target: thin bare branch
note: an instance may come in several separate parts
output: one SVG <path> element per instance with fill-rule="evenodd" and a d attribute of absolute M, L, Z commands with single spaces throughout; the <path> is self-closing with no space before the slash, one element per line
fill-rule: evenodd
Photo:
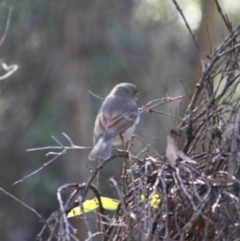
<path fill-rule="evenodd" d="M 14 200 L 19 203 L 23 206 L 25 207 L 33 213 L 43 222 L 45 222 L 42 216 L 33 208 L 28 205 L 24 202 L 19 199 L 7 191 L 0 187 L 0 191 L 4 193 L 6 195 L 10 197 Z"/>
<path fill-rule="evenodd" d="M 7 21 L 3 35 L 0 41 L 0 47 L 1 47 L 5 40 L 8 32 L 11 20 L 11 18 L 13 7 L 11 6 L 10 5 L 9 9 Z"/>
<path fill-rule="evenodd" d="M 88 90 L 89 93 L 96 98 L 102 100 L 104 100 L 104 98 L 97 95 L 92 92 L 93 91 Z"/>
<path fill-rule="evenodd" d="M 176 0 L 172 0 L 172 1 L 176 7 L 177 10 L 180 14 L 188 30 L 191 35 L 196 47 L 197 47 L 198 50 L 200 54 L 202 59 L 205 59 L 203 55 L 202 51 L 200 47 L 197 39 L 196 36 L 191 29 L 188 23 L 188 22 L 185 17 L 182 10 L 179 5 L 177 1 Z"/>
<path fill-rule="evenodd" d="M 5 75 L 0 76 L 0 81 L 5 79 L 9 77 L 15 72 L 18 70 L 18 65 L 9 65 L 9 67 L 6 63 L 2 63 L 2 68 L 8 72 L 4 74 Z"/>

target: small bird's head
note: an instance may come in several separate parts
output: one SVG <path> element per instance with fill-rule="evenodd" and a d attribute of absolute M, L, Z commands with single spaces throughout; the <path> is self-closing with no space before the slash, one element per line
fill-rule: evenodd
<path fill-rule="evenodd" d="M 123 97 L 127 97 L 131 96 L 130 97 L 135 99 L 136 101 L 138 98 L 138 93 L 137 88 L 134 84 L 128 83 L 121 83 L 117 85 L 112 89 L 112 90 L 110 94 L 117 95 L 121 95 Z"/>

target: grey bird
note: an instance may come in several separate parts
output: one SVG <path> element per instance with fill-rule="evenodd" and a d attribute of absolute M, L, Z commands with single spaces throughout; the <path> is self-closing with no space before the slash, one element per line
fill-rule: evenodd
<path fill-rule="evenodd" d="M 89 155 L 89 160 L 106 160 L 110 158 L 112 153 L 112 146 L 116 146 L 126 142 L 129 140 L 135 129 L 136 124 L 139 122 L 139 112 L 138 107 L 136 103 L 138 95 L 138 92 L 136 86 L 130 83 L 121 83 L 116 85 L 105 99 L 102 104 L 98 114 L 96 118 L 94 127 L 93 136 L 93 148 Z"/>

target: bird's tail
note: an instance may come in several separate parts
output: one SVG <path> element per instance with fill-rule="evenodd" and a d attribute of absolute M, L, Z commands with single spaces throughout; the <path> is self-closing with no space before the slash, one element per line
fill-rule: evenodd
<path fill-rule="evenodd" d="M 102 160 L 106 160 L 111 157 L 112 147 L 112 140 L 107 140 L 107 141 L 102 138 L 100 138 L 93 148 L 89 155 L 89 160 L 95 160 L 99 159 Z"/>

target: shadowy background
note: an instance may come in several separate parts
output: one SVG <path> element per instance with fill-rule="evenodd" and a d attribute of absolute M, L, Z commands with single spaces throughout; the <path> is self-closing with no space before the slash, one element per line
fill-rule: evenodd
<path fill-rule="evenodd" d="M 0 56 L 6 63 L 19 65 L 19 70 L 6 80 L 0 82 L 0 135 L 0 186 L 8 191 L 35 209 L 45 217 L 59 207 L 56 198 L 56 189 L 65 183 L 86 181 L 89 174 L 89 166 L 96 165 L 87 159 L 88 151 L 70 151 L 40 172 L 13 187 L 13 182 L 34 171 L 50 159 L 45 151 L 25 152 L 30 148 L 57 145 L 51 137 L 51 134 L 64 143 L 69 144 L 61 133 L 66 132 L 75 144 L 87 146 L 92 145 L 92 132 L 94 120 L 102 101 L 88 94 L 88 89 L 100 96 L 105 97 L 115 84 L 122 82 L 130 82 L 136 84 L 139 90 L 139 107 L 151 100 L 168 96 L 175 97 L 185 93 L 180 78 L 184 81 L 190 93 L 200 75 L 200 56 L 191 37 L 171 0 L 64 0 L 1 0 L 0 5 L 0 35 L 4 33 L 10 4 L 13 8 L 9 30 L 4 42 L 0 47 L 1 52 Z M 209 54 L 225 37 L 228 33 L 216 8 L 214 0 L 201 1 L 197 0 L 178 0 L 180 5 L 193 31 L 197 36 L 204 55 Z M 17 241 L 34 240 L 42 225 L 35 215 L 15 201 L 0 193 L 0 240 Z M 136 130 L 137 134 L 147 143 L 153 142 L 154 147 L 162 156 L 166 145 L 166 136 L 170 128 L 175 126 L 173 119 L 164 115 L 144 114 Z M 223 11 L 227 13 L 234 26 L 240 21 L 240 4 L 236 1 L 220 0 Z M 109 164 L 101 173 L 104 178 L 120 175 L 121 162 Z M 178 101 L 161 107 L 161 111 L 174 114 L 184 111 L 188 96 L 180 109 Z M 114 197 L 104 186 L 104 181 L 101 189 L 103 195 Z"/>

